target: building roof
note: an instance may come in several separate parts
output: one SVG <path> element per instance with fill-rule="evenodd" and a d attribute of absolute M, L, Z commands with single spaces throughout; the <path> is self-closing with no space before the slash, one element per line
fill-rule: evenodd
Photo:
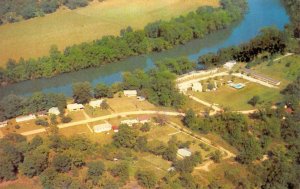
<path fill-rule="evenodd" d="M 103 101 L 103 99 L 96 99 L 98 100 L 93 100 L 89 102 L 89 105 L 93 107 L 100 107 Z"/>
<path fill-rule="evenodd" d="M 32 120 L 37 118 L 36 117 L 34 114 L 29 114 L 31 115 L 21 116 L 20 116 L 16 118 L 16 122 L 20 122 Z"/>
<path fill-rule="evenodd" d="M 85 107 L 81 104 L 73 103 L 75 104 L 69 104 L 67 105 L 67 109 L 72 109 L 70 110 L 78 109 L 82 109 Z"/>
<path fill-rule="evenodd" d="M 48 112 L 50 114 L 59 115 L 60 113 L 59 109 L 57 108 L 59 107 L 53 107 L 49 109 Z"/>
<path fill-rule="evenodd" d="M 112 125 L 108 123 L 103 123 L 105 124 L 95 125 L 93 128 L 94 132 L 97 132 L 95 133 L 99 132 L 108 131 L 112 129 Z"/>
<path fill-rule="evenodd" d="M 252 77 L 259 80 L 269 83 L 273 85 L 280 85 L 281 82 L 278 80 L 273 79 L 269 77 L 265 76 L 261 74 L 259 74 L 250 69 L 244 69 L 244 71 L 246 74 L 250 74 L 251 76 Z"/>
<path fill-rule="evenodd" d="M 124 91 L 124 95 L 137 95 L 137 90 L 124 90 L 123 93 Z"/>
<path fill-rule="evenodd" d="M 178 149 L 177 153 L 179 153 L 177 154 L 183 157 L 188 157 L 192 155 L 192 154 L 189 150 L 185 148 L 180 148 L 182 149 Z"/>

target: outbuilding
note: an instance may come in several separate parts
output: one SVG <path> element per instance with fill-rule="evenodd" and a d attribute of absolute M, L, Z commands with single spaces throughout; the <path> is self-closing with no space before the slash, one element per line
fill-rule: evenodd
<path fill-rule="evenodd" d="M 222 66 L 225 68 L 229 70 L 230 70 L 238 63 L 234 60 L 227 62 Z"/>
<path fill-rule="evenodd" d="M 122 119 L 121 124 L 127 124 L 129 126 L 134 126 L 132 125 L 137 124 L 140 122 L 136 119 L 132 119 L 130 120 L 123 120 Z"/>
<path fill-rule="evenodd" d="M 37 117 L 33 114 L 29 114 L 31 115 L 21 116 L 17 117 L 16 120 L 17 123 L 23 122 L 33 120 L 37 119 L 35 118 Z"/>
<path fill-rule="evenodd" d="M 89 105 L 94 108 L 98 108 L 102 106 L 101 105 L 103 101 L 103 99 L 96 99 L 98 100 L 93 100 L 89 102 Z"/>
<path fill-rule="evenodd" d="M 124 91 L 124 96 L 129 97 L 136 97 L 137 95 L 137 91 L 135 90 L 124 90 L 123 93 Z"/>
<path fill-rule="evenodd" d="M 111 130 L 112 129 L 112 125 L 108 123 L 104 123 L 104 124 L 97 125 L 93 127 L 94 132 L 97 133 L 106 132 Z"/>
<path fill-rule="evenodd" d="M 198 92 L 202 92 L 203 89 L 201 83 L 200 82 L 196 82 L 192 84 L 192 91 Z"/>
<path fill-rule="evenodd" d="M 59 107 L 53 107 L 48 110 L 48 114 L 52 115 L 50 114 L 54 115 L 58 115 L 57 116 L 61 113 L 60 112 L 58 108 Z"/>
<path fill-rule="evenodd" d="M 76 111 L 84 109 L 84 106 L 81 104 L 73 103 L 75 104 L 69 104 L 67 105 L 67 109 L 70 111 Z"/>
<path fill-rule="evenodd" d="M 184 157 L 188 157 L 192 155 L 191 151 L 185 148 L 180 148 L 182 149 L 178 149 L 177 154 L 178 155 L 181 157 L 186 158 Z"/>

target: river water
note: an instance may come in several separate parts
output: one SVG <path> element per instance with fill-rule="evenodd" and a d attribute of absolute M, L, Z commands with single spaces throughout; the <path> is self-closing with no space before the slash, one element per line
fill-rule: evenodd
<path fill-rule="evenodd" d="M 110 64 L 97 68 L 92 68 L 70 73 L 63 74 L 49 79 L 40 79 L 21 82 L 0 88 L 0 99 L 9 94 L 14 94 L 26 96 L 38 91 L 58 93 L 63 93 L 68 96 L 72 96 L 72 83 L 84 81 L 90 81 L 94 87 L 98 83 L 111 84 L 122 80 L 122 72 L 131 71 L 135 69 L 142 69 L 146 70 L 151 68 L 154 66 L 153 62 L 166 58 L 172 58 L 182 56 L 187 56 L 192 60 L 197 60 L 199 56 L 211 52 L 216 52 L 221 48 L 240 44 L 254 38 L 262 28 L 270 26 L 275 26 L 281 29 L 289 22 L 289 18 L 284 8 L 279 0 L 248 0 L 249 9 L 242 21 L 225 30 L 222 30 L 208 36 L 203 39 L 198 40 L 194 40 L 184 45 L 178 46 L 170 50 L 158 53 L 153 53 L 146 55 L 131 57 L 123 61 Z"/>

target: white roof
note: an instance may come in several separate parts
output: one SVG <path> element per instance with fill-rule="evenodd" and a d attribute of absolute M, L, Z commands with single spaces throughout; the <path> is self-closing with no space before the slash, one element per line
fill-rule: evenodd
<path fill-rule="evenodd" d="M 200 82 L 196 82 L 192 84 L 192 88 L 195 89 L 202 89 L 202 86 Z"/>
<path fill-rule="evenodd" d="M 100 107 L 101 103 L 102 105 L 103 99 L 98 99 L 96 100 L 90 101 L 89 104 L 90 106 L 95 107 Z"/>
<path fill-rule="evenodd" d="M 99 132 L 110 131 L 112 129 L 112 125 L 108 123 L 104 123 L 104 124 L 97 125 L 93 127 L 94 132 L 99 133 Z"/>
<path fill-rule="evenodd" d="M 185 148 L 180 148 L 182 149 L 178 149 L 177 153 L 179 153 L 177 154 L 183 157 L 187 157 L 191 156 L 192 153 L 187 149 Z"/>
<path fill-rule="evenodd" d="M 59 107 L 53 107 L 49 109 L 48 112 L 50 114 L 59 115 L 60 113 L 59 109 L 57 108 Z"/>
<path fill-rule="evenodd" d="M 31 115 L 21 116 L 16 118 L 16 122 L 20 122 L 32 120 L 37 118 L 36 117 L 34 114 L 29 114 Z"/>
<path fill-rule="evenodd" d="M 130 125 L 135 124 L 140 122 L 136 119 L 132 119 L 130 120 L 123 120 L 122 119 L 121 124 L 126 124 Z"/>
<path fill-rule="evenodd" d="M 74 103 L 76 104 L 69 104 L 67 105 L 67 109 L 72 109 L 70 110 L 78 109 L 82 109 L 85 107 L 81 104 Z"/>
<path fill-rule="evenodd" d="M 137 95 L 137 90 L 125 90 L 123 91 L 125 95 Z"/>
<path fill-rule="evenodd" d="M 226 62 L 223 66 L 226 68 L 230 68 L 231 69 L 237 62 L 235 60 L 231 60 L 233 61 Z"/>

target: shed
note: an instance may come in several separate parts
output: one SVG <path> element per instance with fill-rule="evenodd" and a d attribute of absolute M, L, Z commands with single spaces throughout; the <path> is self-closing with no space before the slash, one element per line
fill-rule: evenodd
<path fill-rule="evenodd" d="M 145 101 L 147 99 L 145 97 L 141 96 L 137 96 L 137 99 L 140 101 Z"/>
<path fill-rule="evenodd" d="M 188 157 L 192 155 L 192 154 L 189 150 L 185 148 L 180 148 L 182 149 L 178 149 L 177 153 L 179 156 L 185 158 L 183 157 Z"/>
<path fill-rule="evenodd" d="M 114 125 L 113 127 L 112 125 L 112 129 L 116 134 L 119 130 L 119 127 Z"/>
<path fill-rule="evenodd" d="M 33 114 L 29 114 L 31 115 L 21 116 L 17 117 L 16 120 L 17 123 L 28 121 L 36 119 L 36 116 Z"/>
<path fill-rule="evenodd" d="M 97 125 L 93 127 L 93 129 L 95 133 L 99 133 L 109 131 L 112 129 L 112 125 L 108 123 L 104 123 L 104 124 Z"/>
<path fill-rule="evenodd" d="M 67 109 L 70 111 L 75 111 L 79 110 L 84 109 L 84 106 L 82 104 L 78 104 L 76 103 L 74 104 L 69 104 L 67 105 Z"/>
<path fill-rule="evenodd" d="M 48 110 L 48 114 L 50 114 L 51 116 L 51 114 L 55 115 L 59 115 L 60 113 L 59 109 L 57 108 L 59 107 L 53 107 Z"/>
<path fill-rule="evenodd" d="M 124 91 L 124 96 L 129 97 L 136 97 L 137 95 L 137 91 L 135 90 L 124 90 L 123 93 Z"/>
<path fill-rule="evenodd" d="M 103 99 L 99 99 L 91 101 L 90 100 L 89 105 L 94 108 L 100 107 L 103 101 Z"/>

